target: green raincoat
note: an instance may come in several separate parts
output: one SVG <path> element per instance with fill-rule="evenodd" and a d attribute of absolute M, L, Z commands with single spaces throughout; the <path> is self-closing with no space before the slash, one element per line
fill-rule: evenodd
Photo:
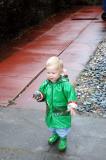
<path fill-rule="evenodd" d="M 46 80 L 40 85 L 39 91 L 43 94 L 44 98 L 44 102 L 45 101 L 47 106 L 45 119 L 46 123 L 49 128 L 70 128 L 71 126 L 71 117 L 70 112 L 67 111 L 67 107 L 68 103 L 72 102 L 76 102 L 77 100 L 76 94 L 74 89 L 72 85 L 70 83 L 68 79 L 63 77 L 61 77 L 54 83 L 50 82 L 52 81 Z"/>

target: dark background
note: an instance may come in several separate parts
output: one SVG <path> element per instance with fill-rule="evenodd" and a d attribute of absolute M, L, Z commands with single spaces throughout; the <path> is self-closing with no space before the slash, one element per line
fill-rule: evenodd
<path fill-rule="evenodd" d="M 1 43 L 5 42 L 14 37 L 18 36 L 18 34 L 28 27 L 33 26 L 39 24 L 45 20 L 43 19 L 45 19 L 51 15 L 52 15 L 63 10 L 68 9 L 72 7 L 72 5 L 81 5 L 86 4 L 86 5 L 90 4 L 94 4 L 94 3 L 94 0 L 0 0 L 0 43 Z M 97 1 L 95 1 L 96 4 L 98 4 L 99 0 Z"/>

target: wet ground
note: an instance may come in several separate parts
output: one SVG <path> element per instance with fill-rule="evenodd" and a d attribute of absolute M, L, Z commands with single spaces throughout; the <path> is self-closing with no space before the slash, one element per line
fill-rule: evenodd
<path fill-rule="evenodd" d="M 35 109 L 29 109 L 17 108 L 19 109 L 9 107 L 6 109 L 1 109 L 0 112 L 0 160 L 55 160 L 86 160 L 105 160 L 106 156 L 106 129 L 105 124 L 106 126 L 106 120 L 98 118 L 80 116 L 78 115 L 74 117 L 73 116 L 72 127 L 71 133 L 68 136 L 68 147 L 65 153 L 60 153 L 57 149 L 57 144 L 53 146 L 49 146 L 47 142 L 48 137 L 50 134 L 44 123 L 44 113 L 42 109 L 43 108 L 45 108 L 45 105 L 40 103 L 41 104 L 35 104 Z"/>
<path fill-rule="evenodd" d="M 61 23 L 60 21 L 56 23 L 47 31 L 47 30 L 36 39 L 36 38 L 26 44 L 19 42 L 17 46 L 13 45 L 13 54 L 9 57 L 0 63 L 0 106 L 1 104 L 0 111 L 0 160 L 42 160 L 58 159 L 61 160 L 101 160 L 99 159 L 105 160 L 106 154 L 106 134 L 105 119 L 100 118 L 96 118 L 83 115 L 77 115 L 73 117 L 72 124 L 72 128 L 71 132 L 68 137 L 68 150 L 64 153 L 60 153 L 57 149 L 57 145 L 52 147 L 47 145 L 47 141 L 49 133 L 44 123 L 45 103 L 38 103 L 32 99 L 33 92 L 37 89 L 39 84 L 45 79 L 45 72 L 44 68 L 45 62 L 50 56 L 54 55 L 58 55 L 64 60 L 65 66 L 68 70 L 69 77 L 74 84 L 77 79 L 79 74 L 84 68 L 90 57 L 95 51 L 100 41 L 106 37 L 106 22 L 101 21 L 101 15 L 102 11 L 101 7 L 94 7 L 84 7 L 73 14 L 69 13 L 69 12 L 61 18 Z M 36 31 L 32 33 L 34 37 Z M 45 29 L 47 25 L 46 23 Z M 41 29 L 42 32 L 42 26 Z"/>
<path fill-rule="evenodd" d="M 89 56 L 93 53 L 96 48 L 98 44 L 105 36 L 105 27 L 106 23 L 101 20 L 101 15 L 102 11 L 101 7 L 97 7 L 93 6 L 94 7 L 84 7 L 78 10 L 74 13 L 63 13 L 63 15 L 54 18 L 56 19 L 55 23 L 52 27 L 47 30 L 48 26 L 50 22 L 46 24 L 38 30 L 32 31 L 34 37 L 38 31 L 39 36 L 31 41 L 24 44 L 22 40 L 17 44 L 13 43 L 13 46 L 11 52 L 11 56 L 10 56 L 0 63 L 0 91 L 1 89 L 0 96 L 0 105 L 5 106 L 13 100 L 17 98 L 22 92 L 26 90 L 26 95 L 27 93 L 26 87 L 30 85 L 30 89 L 32 86 L 32 90 L 30 92 L 30 98 L 33 91 L 33 86 L 35 89 L 43 79 L 39 75 L 44 69 L 45 61 L 51 56 L 56 55 L 61 57 L 64 61 L 66 67 L 69 71 L 69 75 L 72 82 L 76 81 L 76 78 L 88 60 Z M 24 97 L 21 98 L 24 100 Z M 63 21 L 62 19 L 63 16 Z M 29 37 L 30 38 L 31 34 Z"/>

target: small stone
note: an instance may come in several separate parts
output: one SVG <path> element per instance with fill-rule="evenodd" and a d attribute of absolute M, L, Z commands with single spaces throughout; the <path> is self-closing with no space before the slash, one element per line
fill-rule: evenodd
<path fill-rule="evenodd" d="M 106 118 L 106 114 L 105 115 L 104 113 L 103 118 Z"/>

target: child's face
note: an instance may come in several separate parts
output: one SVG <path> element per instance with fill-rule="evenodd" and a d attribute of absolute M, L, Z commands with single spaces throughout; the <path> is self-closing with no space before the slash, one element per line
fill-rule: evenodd
<path fill-rule="evenodd" d="M 52 82 L 56 82 L 58 78 L 59 78 L 61 73 L 60 70 L 61 69 L 59 69 L 54 66 L 50 66 L 46 68 L 47 75 L 47 79 L 51 81 Z"/>

